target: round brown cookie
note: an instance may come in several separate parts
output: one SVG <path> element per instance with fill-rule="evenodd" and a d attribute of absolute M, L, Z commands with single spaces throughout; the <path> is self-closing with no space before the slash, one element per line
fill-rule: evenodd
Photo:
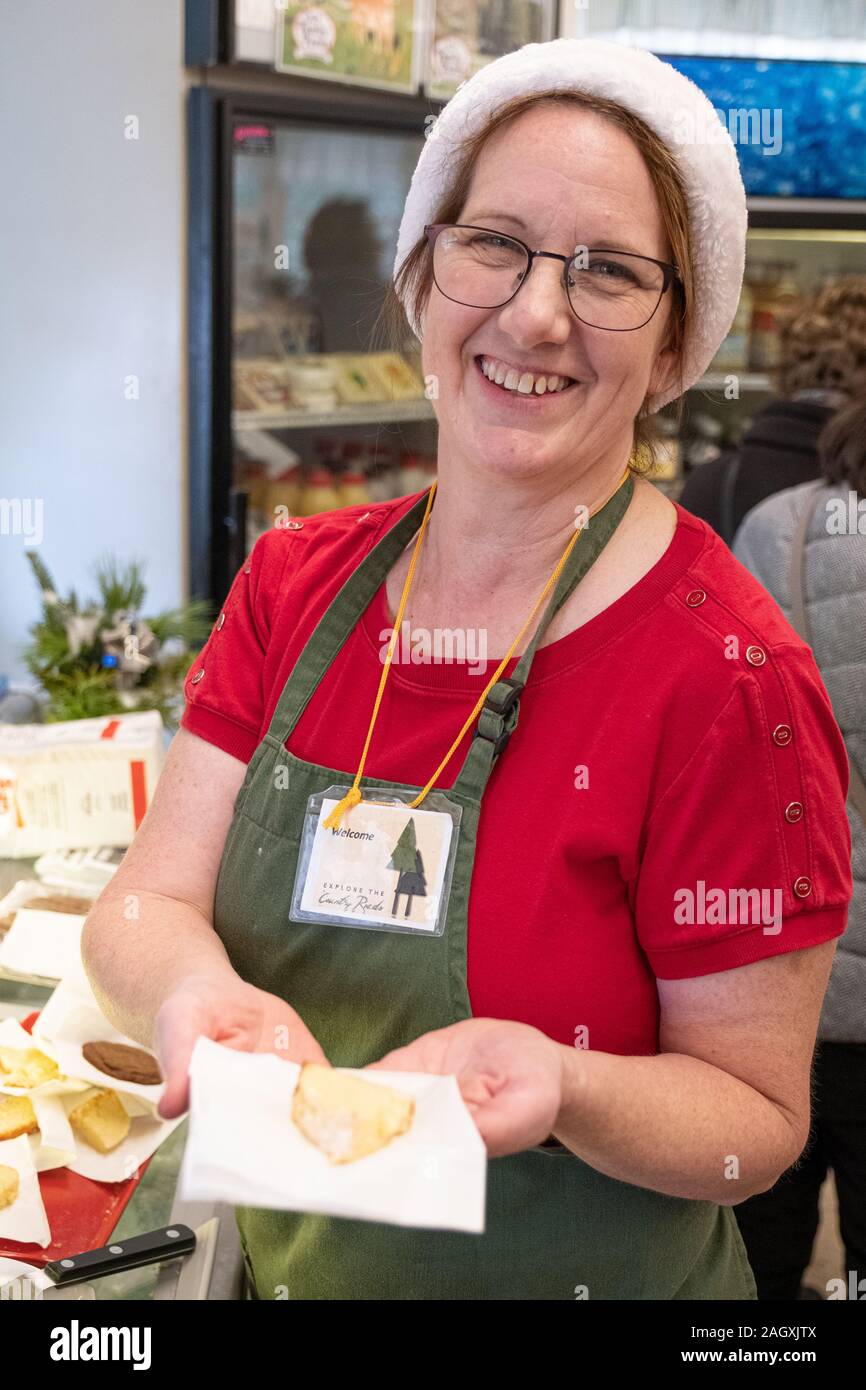
<path fill-rule="evenodd" d="M 134 1046 L 108 1041 L 94 1041 L 83 1044 L 82 1051 L 84 1058 L 102 1072 L 118 1080 L 148 1085 L 161 1083 L 163 1078 L 157 1062 L 150 1054 Z"/>

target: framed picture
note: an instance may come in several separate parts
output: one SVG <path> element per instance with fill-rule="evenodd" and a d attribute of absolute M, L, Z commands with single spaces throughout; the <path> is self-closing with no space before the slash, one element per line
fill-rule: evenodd
<path fill-rule="evenodd" d="M 459 86 L 480 68 L 496 58 L 532 42 L 543 42 L 554 37 L 555 19 L 553 0 L 432 0 L 424 67 L 424 83 L 426 94 L 435 99 L 447 100 Z"/>
<path fill-rule="evenodd" d="M 300 4 L 280 0 L 277 12 L 275 67 L 278 71 L 413 94 L 417 92 L 420 79 L 420 58 L 418 4 L 415 0 L 321 0 L 317 3 L 301 0 Z"/>

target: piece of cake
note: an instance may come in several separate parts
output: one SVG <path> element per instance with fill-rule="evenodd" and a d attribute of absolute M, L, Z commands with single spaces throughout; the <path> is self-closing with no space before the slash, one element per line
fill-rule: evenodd
<path fill-rule="evenodd" d="M 111 1090 L 101 1090 L 72 1109 L 68 1116 L 70 1124 L 82 1140 L 102 1154 L 106 1154 L 118 1146 L 130 1131 L 130 1120 L 116 1093 Z"/>
<path fill-rule="evenodd" d="M 19 1190 L 19 1175 L 17 1170 L 5 1165 L 0 1165 L 0 1209 L 9 1206 L 16 1200 Z"/>
<path fill-rule="evenodd" d="M 20 1049 L 0 1046 L 0 1083 L 7 1086 L 26 1088 L 35 1087 L 59 1075 L 58 1063 L 35 1048 Z"/>
<path fill-rule="evenodd" d="M 292 1103 L 292 1118 L 302 1133 L 334 1163 L 350 1162 L 378 1150 L 409 1129 L 414 1115 L 415 1104 L 412 1098 L 388 1086 L 376 1084 L 321 1064 L 306 1063 L 302 1067 Z"/>
<path fill-rule="evenodd" d="M 26 1097 L 11 1096 L 0 1094 L 0 1141 L 10 1139 L 35 1132 L 39 1127 L 31 1101 Z"/>

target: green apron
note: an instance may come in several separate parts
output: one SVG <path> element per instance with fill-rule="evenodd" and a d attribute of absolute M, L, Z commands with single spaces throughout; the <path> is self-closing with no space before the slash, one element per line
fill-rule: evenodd
<path fill-rule="evenodd" d="M 590 567 L 621 520 L 634 490 L 631 477 L 596 515 L 570 554 L 537 631 L 511 677 L 498 680 L 482 709 L 468 753 L 452 788 L 440 788 L 463 809 L 444 934 L 431 936 L 292 921 L 289 912 L 303 821 L 309 796 L 332 785 L 352 783 L 355 769 L 318 766 L 298 759 L 284 747 L 315 689 L 423 519 L 427 493 L 384 535 L 347 580 L 317 625 L 290 674 L 266 733 L 248 766 L 225 845 L 216 891 L 213 923 L 240 977 L 286 1000 L 296 1009 L 334 1066 L 362 1067 L 425 1033 L 472 1017 L 467 981 L 467 911 L 482 797 L 492 769 L 517 722 L 519 694 L 528 678 L 534 651 L 550 619 Z M 263 1299 L 674 1299 L 755 1299 L 757 1290 L 732 1208 L 677 1198 L 618 1181 L 599 1172 L 553 1140 L 488 1164 L 486 1227 L 483 1236 L 242 1207 L 235 1211 L 254 1296 Z M 381 788 L 406 785 L 364 776 L 361 787 Z"/>

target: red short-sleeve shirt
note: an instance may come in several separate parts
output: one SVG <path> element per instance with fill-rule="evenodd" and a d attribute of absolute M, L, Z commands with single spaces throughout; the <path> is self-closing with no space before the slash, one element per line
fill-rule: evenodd
<path fill-rule="evenodd" d="M 843 933 L 852 889 L 849 828 L 845 808 L 849 769 L 844 744 L 814 658 L 771 598 L 706 524 L 679 507 L 676 532 L 665 554 L 637 584 L 585 625 L 537 652 L 512 740 L 495 765 L 483 801 L 469 907 L 468 986 L 474 1015 L 521 1020 L 559 1041 L 626 1055 L 657 1052 L 659 1011 L 656 979 L 701 976 L 826 941 Z M 364 556 L 420 495 L 305 518 L 301 529 L 274 529 L 260 538 L 234 583 L 211 636 L 187 675 L 184 727 L 247 762 L 263 736 L 293 664 L 326 607 Z M 422 786 L 438 766 L 497 663 L 392 664 L 366 767 L 367 775 Z M 301 759 L 356 774 L 392 623 L 382 584 L 303 713 L 286 747 Z M 468 733 L 437 784 L 451 786 L 471 741 Z"/>

